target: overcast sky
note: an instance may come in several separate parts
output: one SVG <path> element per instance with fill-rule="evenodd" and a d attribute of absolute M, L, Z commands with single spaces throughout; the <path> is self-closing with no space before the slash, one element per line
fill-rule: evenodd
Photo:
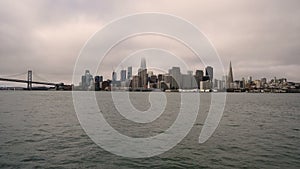
<path fill-rule="evenodd" d="M 227 74 L 230 59 L 232 62 L 235 80 L 252 75 L 254 79 L 278 77 L 285 77 L 290 81 L 300 81 L 299 71 L 300 67 L 300 0 L 294 0 L 250 0 L 198 1 L 176 1 L 172 0 L 166 1 L 161 0 L 155 1 L 132 0 L 128 1 L 102 1 L 66 0 L 62 1 L 50 0 L 38 0 L 34 1 L 28 0 L 21 1 L 9 0 L 1 0 L 0 7 L 0 75 L 7 75 L 25 72 L 30 68 L 37 74 L 54 82 L 61 81 L 71 83 L 72 75 L 77 56 L 85 43 L 94 33 L 113 20 L 131 14 L 143 12 L 160 12 L 175 15 L 188 20 L 203 32 L 215 47 L 225 67 Z M 166 41 L 164 49 L 171 49 L 178 44 L 165 39 L 147 35 L 143 37 L 136 37 L 123 43 L 131 45 L 132 49 L 149 48 Z M 105 78 L 110 78 L 111 70 L 119 65 L 118 60 L 108 59 L 104 68 L 100 69 Z M 179 55 L 180 59 L 194 61 L 187 54 Z M 202 64 L 191 66 L 190 70 L 203 69 Z M 120 44 L 118 55 L 122 55 L 122 44 Z"/>

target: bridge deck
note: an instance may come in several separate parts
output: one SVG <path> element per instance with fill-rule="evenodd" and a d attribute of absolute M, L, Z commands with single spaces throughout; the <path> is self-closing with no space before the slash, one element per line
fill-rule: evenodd
<path fill-rule="evenodd" d="M 27 83 L 28 85 L 29 81 L 26 80 L 14 79 L 0 78 L 0 81 L 8 81 L 12 82 Z M 46 85 L 55 86 L 60 84 L 57 83 L 53 83 L 45 82 L 31 81 L 32 84 L 39 84 Z"/>

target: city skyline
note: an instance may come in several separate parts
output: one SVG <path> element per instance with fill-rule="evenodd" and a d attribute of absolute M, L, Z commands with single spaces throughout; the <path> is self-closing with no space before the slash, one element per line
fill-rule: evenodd
<path fill-rule="evenodd" d="M 147 76 L 144 81 L 142 86 L 146 84 L 151 75 L 155 75 L 157 79 L 159 75 L 169 75 L 176 79 L 177 73 L 171 73 L 174 72 L 179 72 L 180 76 L 185 74 L 194 76 L 198 84 L 198 89 L 200 86 L 199 81 L 205 81 L 208 80 L 212 83 L 214 82 L 217 83 L 222 79 L 223 83 L 223 88 L 236 88 L 241 85 L 240 82 L 253 82 L 257 83 L 257 81 L 263 81 L 266 83 L 278 80 L 284 80 L 286 82 L 299 84 L 299 82 L 290 81 L 285 77 L 277 77 L 275 76 L 271 78 L 267 78 L 263 76 L 259 78 L 251 76 L 244 76 L 240 79 L 238 78 L 234 79 L 233 72 L 232 63 L 230 60 L 229 65 L 228 72 L 223 75 L 223 76 L 218 78 L 214 78 L 213 67 L 207 66 L 202 69 L 196 69 L 195 71 L 189 70 L 185 70 L 185 72 L 181 72 L 181 66 L 172 66 L 167 70 L 161 70 L 161 69 L 157 72 L 155 72 L 155 69 L 149 69 L 146 65 L 146 61 L 145 57 L 141 57 L 140 67 L 127 66 L 125 70 L 124 66 L 120 69 L 118 69 L 119 73 L 119 79 L 118 74 L 114 69 L 111 73 L 111 78 L 102 76 L 100 72 L 97 72 L 95 77 L 90 73 L 89 69 L 85 69 L 85 75 L 81 77 L 81 81 L 79 83 L 71 84 L 76 86 L 77 85 L 82 86 L 84 90 L 87 90 L 90 85 L 96 81 L 101 82 L 106 80 L 110 81 L 115 82 L 119 81 L 120 82 L 128 80 L 132 80 L 136 76 L 140 76 L 141 71 L 146 70 L 143 74 Z M 23 87 L 27 84 L 19 85 L 10 85 L 13 84 L 17 84 L 14 82 L 9 82 L 9 85 L 0 84 L 0 87 Z M 39 79 L 43 79 L 42 82 L 50 82 L 36 74 Z M 32 74 L 32 70 L 27 71 Z M 83 83 L 85 80 L 86 84 L 84 86 Z M 207 80 L 202 80 L 202 78 L 206 79 Z M 134 68 L 137 71 L 133 71 Z M 148 78 L 148 72 L 150 75 Z M 32 80 L 32 75 L 30 77 Z M 213 89 L 213 84 L 211 84 Z M 64 82 L 59 82 L 62 83 Z"/>
<path fill-rule="evenodd" d="M 30 1 L 26 2 L 14 1 L 0 1 L 1 21 L 0 38 L 1 42 L 0 53 L 0 75 L 10 75 L 26 71 L 30 69 L 46 77 L 51 81 L 64 81 L 71 84 L 73 70 L 79 51 L 90 36 L 112 20 L 128 15 L 145 12 L 158 12 L 167 13 L 184 18 L 200 29 L 214 45 L 219 54 L 225 70 L 228 70 L 229 61 L 234 62 L 235 72 L 235 77 L 239 79 L 250 76 L 259 78 L 264 77 L 269 79 L 275 77 L 285 77 L 291 81 L 300 81 L 300 77 L 296 73 L 300 66 L 300 52 L 298 46 L 300 45 L 299 30 L 300 24 L 295 16 L 299 16 L 298 1 L 281 2 L 283 1 L 246 1 L 240 2 L 232 1 L 213 3 L 206 1 L 192 1 L 188 3 L 180 1 L 163 1 L 159 4 L 153 2 L 125 1 L 116 3 L 112 1 L 106 2 L 94 2 L 87 4 L 80 1 L 66 1 L 53 4 L 49 1 Z M 138 49 L 152 47 L 164 48 L 173 52 L 191 65 L 190 69 L 194 71 L 199 68 L 194 63 L 194 59 L 190 53 L 179 47 L 177 43 L 161 37 L 148 36 L 146 37 L 135 37 L 117 46 L 114 52 L 115 57 L 108 56 L 102 71 L 105 77 L 110 77 L 112 66 L 118 64 L 122 57 L 127 56 L 126 50 L 133 52 Z M 178 10 L 183 8 L 188 10 Z"/>
<path fill-rule="evenodd" d="M 214 78 L 214 68 L 211 66 L 206 66 L 205 69 L 199 69 L 194 72 L 192 71 L 187 71 L 186 74 L 182 72 L 180 67 L 174 66 L 168 69 L 168 72 L 156 74 L 152 71 L 148 71 L 145 57 L 141 57 L 140 68 L 139 66 L 137 74 L 132 74 L 132 66 L 127 67 L 127 71 L 122 67 L 120 71 L 120 78 L 117 78 L 117 73 L 114 69 L 111 76 L 111 79 L 104 80 L 103 75 L 96 75 L 94 79 L 88 70 L 86 70 L 84 75 L 82 75 L 79 86 L 75 86 L 74 90 L 117 91 L 157 91 L 180 92 L 252 92 L 259 93 L 263 92 L 282 93 L 299 93 L 300 83 L 297 83 L 289 81 L 284 77 L 280 78 L 266 79 L 268 78 L 253 79 L 251 75 L 248 78 L 234 79 L 232 64 L 230 60 L 228 74 L 222 76 L 222 79 Z"/>

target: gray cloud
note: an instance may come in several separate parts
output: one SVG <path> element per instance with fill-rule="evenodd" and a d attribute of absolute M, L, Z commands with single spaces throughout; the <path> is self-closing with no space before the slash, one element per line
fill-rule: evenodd
<path fill-rule="evenodd" d="M 220 56 L 226 70 L 230 60 L 233 64 L 235 78 L 251 76 L 255 78 L 268 77 L 285 77 L 293 81 L 300 81 L 300 77 L 295 73 L 300 67 L 300 32 L 300 13 L 299 9 L 300 2 L 296 0 L 282 1 L 277 0 L 233 1 L 178 1 L 92 1 L 86 2 L 81 0 L 63 1 L 39 1 L 35 0 L 25 1 L 3 0 L 0 4 L 0 75 L 24 72 L 28 69 L 32 69 L 37 73 L 48 78 L 52 81 L 60 81 L 71 82 L 73 68 L 79 51 L 91 35 L 113 19 L 138 12 L 159 12 L 172 14 L 186 19 L 199 28 L 212 41 Z M 166 47 L 172 47 L 170 41 L 158 43 L 158 41 L 150 38 L 145 44 L 138 39 L 126 43 L 133 49 L 149 46 L 154 43 Z M 110 59 L 107 63 L 107 68 L 102 70 L 106 78 L 110 78 L 111 64 L 117 66 L 120 59 Z M 187 62 L 194 62 L 192 55 L 177 51 Z M 204 67 L 200 64 L 191 67 L 192 70 Z M 118 52 L 120 56 L 125 49 L 121 45 Z"/>

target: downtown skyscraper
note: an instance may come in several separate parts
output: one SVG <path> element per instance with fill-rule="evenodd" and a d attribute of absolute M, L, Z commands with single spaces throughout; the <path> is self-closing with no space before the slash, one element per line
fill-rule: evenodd
<path fill-rule="evenodd" d="M 229 71 L 227 79 L 227 88 L 233 88 L 233 83 L 234 85 L 233 80 L 234 82 L 233 78 L 233 74 L 231 61 L 230 60 Z"/>

